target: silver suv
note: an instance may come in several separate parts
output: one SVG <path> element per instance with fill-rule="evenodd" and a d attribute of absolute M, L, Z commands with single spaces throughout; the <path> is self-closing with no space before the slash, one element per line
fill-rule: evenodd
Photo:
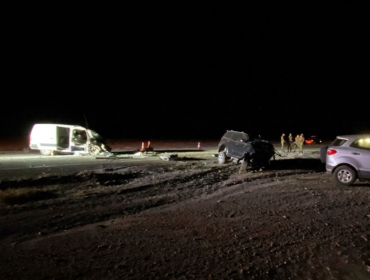
<path fill-rule="evenodd" d="M 326 171 L 331 174 L 334 174 L 334 179 L 339 183 L 349 186 L 353 184 L 356 179 L 360 179 L 370 180 L 370 134 L 364 134 L 362 135 L 356 135 L 338 136 L 330 146 L 323 148 L 326 149 L 326 157 L 322 149 L 321 159 L 326 165 Z"/>

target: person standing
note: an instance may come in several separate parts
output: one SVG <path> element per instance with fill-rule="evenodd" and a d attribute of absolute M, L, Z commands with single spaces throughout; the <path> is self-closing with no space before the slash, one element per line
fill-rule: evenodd
<path fill-rule="evenodd" d="M 285 139 L 285 135 L 286 134 L 282 133 L 281 140 L 281 151 L 283 151 L 284 145 L 285 141 L 286 143 Z"/>
<path fill-rule="evenodd" d="M 289 139 L 290 144 L 291 142 L 291 147 L 293 144 L 293 137 L 291 132 L 288 137 Z"/>
<path fill-rule="evenodd" d="M 295 140 L 294 145 L 296 151 L 299 147 L 298 148 L 299 139 L 299 135 L 297 134 L 296 138 L 295 136 Z"/>
<path fill-rule="evenodd" d="M 303 134 L 301 134 L 300 137 L 300 147 L 299 145 L 300 149 L 300 153 L 301 151 L 303 155 L 303 146 L 305 139 Z"/>
<path fill-rule="evenodd" d="M 287 141 L 287 153 L 292 152 L 292 148 L 291 141 Z"/>
<path fill-rule="evenodd" d="M 291 132 L 289 135 L 289 137 L 290 147 L 292 151 L 293 145 L 293 137 Z"/>

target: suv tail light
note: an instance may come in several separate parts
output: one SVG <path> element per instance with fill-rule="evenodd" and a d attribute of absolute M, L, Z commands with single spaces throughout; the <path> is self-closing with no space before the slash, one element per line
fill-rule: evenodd
<path fill-rule="evenodd" d="M 337 153 L 337 151 L 333 149 L 329 149 L 327 152 L 327 155 L 333 155 Z"/>

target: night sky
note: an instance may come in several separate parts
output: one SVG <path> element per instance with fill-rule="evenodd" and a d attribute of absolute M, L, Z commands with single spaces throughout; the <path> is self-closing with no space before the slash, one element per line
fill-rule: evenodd
<path fill-rule="evenodd" d="M 85 125 L 84 114 L 89 126 L 107 138 L 138 139 L 219 139 L 226 130 L 238 130 L 272 139 L 278 139 L 282 132 L 303 133 L 307 136 L 314 134 L 330 139 L 340 134 L 370 132 L 369 109 L 370 46 L 369 17 L 364 7 L 346 4 L 325 8 L 320 6 L 269 7 L 269 11 L 261 7 L 257 9 L 247 6 L 210 7 L 153 5 L 145 8 L 111 4 L 104 6 L 71 3 L 45 7 L 22 7 L 7 24 L 6 40 L 6 72 L 1 105 L 1 138 L 27 137 L 34 123 L 56 123 Z"/>

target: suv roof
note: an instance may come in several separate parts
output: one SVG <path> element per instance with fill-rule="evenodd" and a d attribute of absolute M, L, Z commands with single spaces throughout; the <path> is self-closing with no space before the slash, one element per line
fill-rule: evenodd
<path fill-rule="evenodd" d="M 349 141 L 347 142 L 352 142 L 352 141 L 357 139 L 360 138 L 370 138 L 370 134 L 357 134 L 355 135 L 349 135 L 337 136 L 336 139 L 343 139 Z"/>
<path fill-rule="evenodd" d="M 229 130 L 222 136 L 228 138 L 229 138 L 233 140 L 237 141 L 241 138 L 244 139 L 249 140 L 249 137 L 247 133 L 241 132 L 230 130 Z"/>
<path fill-rule="evenodd" d="M 349 140 L 355 139 L 361 137 L 367 138 L 370 137 L 370 134 L 355 134 L 353 135 L 347 135 L 337 136 L 337 138 L 341 138 Z"/>

